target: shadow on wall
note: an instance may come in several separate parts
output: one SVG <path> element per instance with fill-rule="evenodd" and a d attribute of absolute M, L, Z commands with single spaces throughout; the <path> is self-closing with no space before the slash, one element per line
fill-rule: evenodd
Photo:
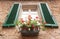
<path fill-rule="evenodd" d="M 19 36 L 20 39 L 38 39 L 38 36 L 20 36 L 22 37 Z"/>

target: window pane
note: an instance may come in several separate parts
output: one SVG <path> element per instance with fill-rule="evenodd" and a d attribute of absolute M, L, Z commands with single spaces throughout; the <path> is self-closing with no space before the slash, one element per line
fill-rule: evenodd
<path fill-rule="evenodd" d="M 22 15 L 21 18 L 24 18 L 22 19 L 27 20 L 28 15 L 31 15 L 32 19 L 35 19 L 36 16 L 38 16 L 38 12 L 36 11 L 31 11 L 31 9 L 27 10 L 29 11 L 22 11 Z"/>

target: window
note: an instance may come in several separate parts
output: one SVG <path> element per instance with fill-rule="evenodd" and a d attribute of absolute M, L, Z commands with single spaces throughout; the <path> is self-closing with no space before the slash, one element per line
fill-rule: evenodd
<path fill-rule="evenodd" d="M 39 17 L 41 16 L 38 16 L 38 12 L 37 5 L 30 5 L 32 6 L 28 5 L 26 5 L 24 6 L 23 4 L 22 9 L 22 10 L 20 18 L 24 18 L 22 19 L 27 20 L 28 15 L 31 15 L 32 16 L 32 20 L 36 18 L 36 16 Z"/>

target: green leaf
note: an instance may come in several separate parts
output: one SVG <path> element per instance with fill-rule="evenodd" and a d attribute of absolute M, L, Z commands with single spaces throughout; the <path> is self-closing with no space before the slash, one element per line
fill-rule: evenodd
<path fill-rule="evenodd" d="M 37 25 L 37 21 L 35 20 L 31 20 L 31 24 Z"/>
<path fill-rule="evenodd" d="M 18 19 L 16 22 L 17 26 L 19 23 Z"/>

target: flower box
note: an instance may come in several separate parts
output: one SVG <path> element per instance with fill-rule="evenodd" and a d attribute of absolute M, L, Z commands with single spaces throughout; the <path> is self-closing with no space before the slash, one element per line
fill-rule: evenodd
<path fill-rule="evenodd" d="M 38 17 L 37 16 L 34 20 L 30 20 L 32 19 L 31 15 L 28 15 L 28 20 L 24 21 L 21 17 L 20 21 L 17 22 L 17 24 L 19 27 L 19 32 L 21 32 L 21 35 L 28 36 L 35 36 L 39 34 L 40 28 L 41 25 Z"/>
<path fill-rule="evenodd" d="M 37 27 L 33 27 L 35 28 L 29 27 L 25 27 L 20 29 L 22 30 L 20 31 L 22 35 L 28 36 L 26 35 L 33 35 L 31 36 L 35 35 L 39 35 L 38 34 L 40 30 L 39 29 L 41 28 Z"/>

